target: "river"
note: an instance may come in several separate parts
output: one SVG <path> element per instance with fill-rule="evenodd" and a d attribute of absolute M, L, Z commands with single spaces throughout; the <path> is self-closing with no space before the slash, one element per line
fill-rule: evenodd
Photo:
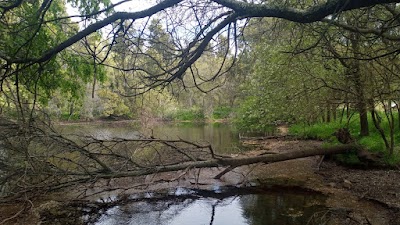
<path fill-rule="evenodd" d="M 155 194 L 150 192 L 146 193 L 144 197 L 140 195 L 130 196 L 130 200 L 122 205 L 113 206 L 105 211 L 93 221 L 89 214 L 83 218 L 87 223 L 101 225 L 125 224 L 136 225 L 183 225 L 187 224 L 196 225 L 247 225 L 280 224 L 300 225 L 307 224 L 321 224 L 315 221 L 318 215 L 323 215 L 326 210 L 324 206 L 324 197 L 317 194 L 303 191 L 283 189 L 248 189 L 237 192 L 232 189 L 215 189 L 213 193 L 205 195 L 196 191 L 177 187 L 176 189 L 164 190 L 167 197 L 159 198 L 153 198 Z M 227 154 L 240 152 L 244 147 L 240 145 L 237 131 L 230 124 L 202 124 L 182 123 L 160 124 L 148 129 L 141 128 L 135 123 L 117 122 L 115 123 L 73 124 L 60 126 L 63 133 L 68 133 L 92 135 L 98 138 L 109 138 L 113 137 L 128 138 L 136 138 L 142 133 L 152 134 L 154 137 L 174 139 L 180 138 L 192 141 L 210 143 L 217 152 Z"/>

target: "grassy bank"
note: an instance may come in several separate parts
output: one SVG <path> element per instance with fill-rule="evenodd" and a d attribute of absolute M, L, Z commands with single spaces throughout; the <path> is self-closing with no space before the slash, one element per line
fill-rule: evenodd
<path fill-rule="evenodd" d="M 328 123 L 317 123 L 309 125 L 303 124 L 298 124 L 292 125 L 289 129 L 290 134 L 305 138 L 320 139 L 325 141 L 327 145 L 334 145 L 339 143 L 334 134 L 339 128 L 348 128 L 352 137 L 354 138 L 356 142 L 371 152 L 382 154 L 384 163 L 391 165 L 400 165 L 400 133 L 398 117 L 395 114 L 394 129 L 394 142 L 395 144 L 392 155 L 390 155 L 380 134 L 374 125 L 370 114 L 368 119 L 370 135 L 362 138 L 360 135 L 359 116 L 354 114 L 347 122 L 347 119 L 333 121 Z M 359 162 L 354 153 L 339 156 L 339 160 L 352 164 L 356 164 Z M 380 117 L 382 118 L 380 125 L 385 132 L 386 139 L 390 139 L 389 130 L 389 124 L 384 114 L 381 112 Z"/>
<path fill-rule="evenodd" d="M 179 121 L 194 122 L 225 122 L 229 120 L 231 116 L 232 110 L 230 107 L 221 106 L 213 109 L 214 110 L 210 113 L 206 113 L 203 109 L 195 107 L 191 108 L 184 109 L 184 108 L 177 109 L 176 111 L 171 112 L 166 116 L 167 120 Z"/>

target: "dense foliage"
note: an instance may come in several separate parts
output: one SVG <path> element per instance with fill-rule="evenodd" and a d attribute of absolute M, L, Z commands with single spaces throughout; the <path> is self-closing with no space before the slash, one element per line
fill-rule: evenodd
<path fill-rule="evenodd" d="M 177 0 L 167 0 L 137 12 L 118 12 L 118 6 L 129 6 L 125 1 L 113 4 L 110 0 L 96 1 L 82 1 L 7 1 L 0 4 L 0 71 L 2 76 L 0 101 L 1 113 L 6 116 L 28 124 L 35 117 L 45 115 L 54 120 L 90 120 L 113 116 L 119 116 L 147 121 L 151 118 L 184 120 L 233 119 L 241 129 L 260 131 L 268 129 L 273 125 L 284 123 L 300 123 L 309 124 L 340 121 L 340 126 L 348 126 L 347 118 L 354 112 L 358 115 L 357 132 L 362 136 L 378 133 L 387 151 L 392 155 L 396 150 L 396 130 L 399 123 L 396 119 L 399 109 L 400 71 L 398 51 L 400 7 L 394 2 L 358 1 L 318 1 L 310 9 L 308 1 L 282 3 L 276 0 L 263 5 L 233 1 L 209 1 L 189 2 Z M 74 9 L 79 15 L 71 16 L 72 12 L 67 13 L 67 8 Z M 336 13 L 337 7 L 343 10 Z"/>

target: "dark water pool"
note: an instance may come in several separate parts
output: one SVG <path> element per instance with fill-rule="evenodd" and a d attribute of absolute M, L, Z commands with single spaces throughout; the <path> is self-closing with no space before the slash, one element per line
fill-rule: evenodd
<path fill-rule="evenodd" d="M 119 224 L 140 225 L 238 225 L 265 225 L 269 224 L 274 225 L 294 225 L 317 224 L 318 216 L 324 213 L 327 209 L 323 206 L 324 202 L 324 197 L 314 193 L 283 190 L 279 191 L 268 191 L 231 196 L 214 194 L 214 196 L 200 196 L 195 193 L 185 196 L 177 194 L 175 198 L 170 199 L 152 200 L 143 200 L 113 207 L 107 210 L 94 224 L 101 225 L 115 225 Z"/>

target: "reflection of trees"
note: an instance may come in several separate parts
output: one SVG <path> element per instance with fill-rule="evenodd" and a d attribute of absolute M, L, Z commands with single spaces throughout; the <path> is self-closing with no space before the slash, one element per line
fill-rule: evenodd
<path fill-rule="evenodd" d="M 240 224 L 256 225 L 273 224 L 301 225 L 306 224 L 321 224 L 320 221 L 327 221 L 330 214 L 326 214 L 327 211 L 320 207 L 322 200 L 321 196 L 308 193 L 290 193 L 272 192 L 264 193 L 257 189 L 240 189 L 230 188 L 220 193 L 216 193 L 212 191 L 202 190 L 194 190 L 182 189 L 180 193 L 169 190 L 163 193 L 146 193 L 131 195 L 123 195 L 115 197 L 106 201 L 75 201 L 70 206 L 77 208 L 77 206 L 82 209 L 84 215 L 86 215 L 86 222 L 102 224 L 132 224 L 130 225 L 143 224 L 150 225 L 155 224 L 159 225 L 166 224 L 180 224 L 189 220 L 197 223 L 194 224 L 209 224 L 211 225 L 228 223 L 234 221 Z M 315 212 L 320 212 L 327 215 L 324 217 Z M 254 193 L 247 195 L 242 195 L 239 193 Z"/>
<path fill-rule="evenodd" d="M 151 201 L 135 202 L 121 206 L 114 212 L 112 217 L 116 220 L 117 224 L 133 224 L 131 225 L 139 224 L 137 225 L 146 224 L 167 224 L 173 217 L 177 215 L 184 209 L 188 207 L 195 202 L 195 199 L 171 199 L 173 200 L 162 201 L 162 200 L 154 202 Z"/>
<path fill-rule="evenodd" d="M 221 199 L 202 197 L 196 195 L 186 195 L 180 196 L 168 195 L 160 197 L 149 198 L 144 194 L 142 195 L 136 195 L 134 199 L 115 199 L 107 203 L 101 202 L 86 204 L 86 209 L 87 214 L 86 221 L 87 223 L 114 224 L 123 224 L 140 225 L 145 224 L 150 225 L 155 224 L 159 225 L 164 224 L 170 224 L 172 220 L 184 210 L 189 208 L 193 205 L 198 204 L 205 204 L 210 218 L 210 225 L 214 224 L 216 215 L 216 208 L 225 206 L 231 204 L 232 201 Z M 204 193 L 197 193 L 207 195 L 208 191 Z M 87 207 L 91 207 L 91 210 L 87 211 Z M 203 200 L 200 202 L 197 200 Z"/>
<path fill-rule="evenodd" d="M 227 205 L 228 205 L 233 201 L 225 201 L 222 199 L 218 199 L 216 200 L 212 203 L 210 204 L 211 210 L 210 217 L 210 221 L 209 225 L 213 225 L 215 221 L 216 213 L 216 209 L 219 205 L 219 207 Z"/>
<path fill-rule="evenodd" d="M 192 197 L 194 196 L 187 196 L 182 198 L 172 199 L 164 201 L 162 200 L 154 202 L 150 201 L 142 202 L 135 202 L 131 204 L 127 204 L 123 206 L 119 206 L 117 210 L 110 216 L 113 224 L 129 224 L 133 225 L 140 224 L 152 225 L 155 224 L 159 225 L 164 224 L 178 224 L 179 222 L 172 220 L 179 215 L 186 209 L 190 210 L 190 213 L 182 215 L 185 219 L 192 214 L 196 214 L 200 213 L 194 210 L 198 205 L 205 206 L 207 213 L 201 222 L 204 222 L 208 217 L 211 225 L 215 225 L 216 220 L 219 216 L 217 212 L 217 208 L 226 206 L 231 204 L 233 200 L 231 198 L 225 199 L 203 198 L 197 199 Z M 196 215 L 194 215 L 189 219 L 193 219 L 194 224 L 197 224 L 201 221 L 196 221 Z M 184 198 L 189 197 L 189 200 Z M 108 221 L 104 223 L 108 223 Z"/>
<path fill-rule="evenodd" d="M 239 143 L 237 135 L 233 131 L 232 127 L 226 124 L 206 124 L 202 125 L 196 124 L 179 124 L 177 125 L 165 125 L 158 127 L 154 128 L 154 132 L 158 137 L 167 138 L 180 138 L 191 141 L 207 141 L 212 145 L 216 152 L 221 153 L 231 153 L 234 151 L 239 151 L 236 148 Z"/>
<path fill-rule="evenodd" d="M 91 224 L 95 223 L 104 224 L 129 224 L 133 225 L 137 224 L 141 225 L 142 224 L 164 224 L 169 221 L 175 216 L 179 214 L 183 209 L 188 207 L 195 202 L 198 197 L 194 196 L 177 196 L 166 194 L 160 194 L 159 196 L 149 197 L 147 193 L 143 193 L 139 194 L 135 194 L 133 199 L 125 196 L 116 197 L 107 201 L 102 200 L 96 201 L 85 201 L 77 200 L 72 202 L 68 207 L 74 208 L 79 207 L 82 212 L 85 216 L 85 223 Z"/>
<path fill-rule="evenodd" d="M 267 220 L 272 224 L 278 224 L 297 225 L 307 224 L 309 219 L 320 206 L 322 200 L 320 196 L 302 194 L 272 193 L 271 194 L 261 195 L 248 195 L 242 196 L 240 200 L 243 210 L 243 216 L 248 220 L 250 225 L 263 225 Z"/>

